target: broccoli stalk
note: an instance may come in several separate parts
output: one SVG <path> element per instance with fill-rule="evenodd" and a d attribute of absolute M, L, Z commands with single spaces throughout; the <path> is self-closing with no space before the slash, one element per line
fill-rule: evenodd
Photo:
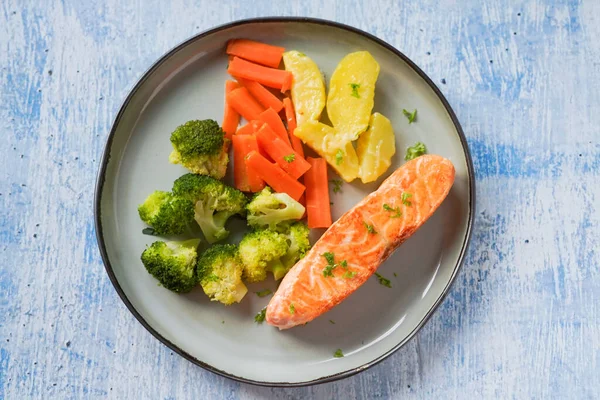
<path fill-rule="evenodd" d="M 189 224 L 194 218 L 194 212 L 193 203 L 188 200 L 177 197 L 170 193 L 162 191 L 154 191 L 138 208 L 139 216 L 144 222 L 154 228 L 155 233 L 160 235 L 167 234 L 180 234 L 184 232 Z"/>
<path fill-rule="evenodd" d="M 200 242 L 199 238 L 180 242 L 170 242 L 156 241 L 143 252 L 141 258 L 143 264 L 149 273 L 157 279 L 165 288 L 178 293 L 185 293 L 190 291 L 197 283 L 195 271 L 196 267 L 197 254 L 197 248 Z"/>
<path fill-rule="evenodd" d="M 309 230 L 305 223 L 298 222 L 291 225 L 283 232 L 278 232 L 274 230 L 268 229 L 257 230 L 253 232 L 246 234 L 239 244 L 239 253 L 244 265 L 244 278 L 249 282 L 259 282 L 266 279 L 267 272 L 272 272 L 276 280 L 283 278 L 296 262 L 306 254 L 310 247 L 308 238 Z"/>
<path fill-rule="evenodd" d="M 248 215 L 247 219 L 250 226 L 256 228 L 268 227 L 270 229 L 276 229 L 285 226 L 286 222 L 302 219 L 306 208 L 285 193 L 273 193 L 270 187 L 265 187 L 261 192 L 257 193 L 247 206 Z"/>
<path fill-rule="evenodd" d="M 194 218 L 200 227 L 206 239 L 210 244 L 224 239 L 230 234 L 225 228 L 225 224 L 229 218 L 235 214 L 244 215 L 247 199 L 241 191 L 234 189 L 215 179 L 210 177 L 191 174 L 186 174 L 177 179 L 174 183 L 173 188 L 173 193 L 177 196 L 190 201 L 194 204 Z"/>
<path fill-rule="evenodd" d="M 229 140 L 225 138 L 223 131 L 217 122 L 213 120 L 193 120 L 177 127 L 170 137 L 171 142 L 174 149 L 169 158 L 170 163 L 180 164 L 194 173 L 202 175 L 208 175 L 220 179 L 225 175 L 228 162 L 229 161 L 227 151 Z"/>
<path fill-rule="evenodd" d="M 197 278 L 206 295 L 210 297 L 212 301 L 218 301 L 226 305 L 232 304 L 235 302 L 239 303 L 248 291 L 241 278 L 242 277 L 243 265 L 239 255 L 237 246 L 229 244 L 218 244 L 212 246 L 203 253 L 198 260 L 197 265 Z"/>

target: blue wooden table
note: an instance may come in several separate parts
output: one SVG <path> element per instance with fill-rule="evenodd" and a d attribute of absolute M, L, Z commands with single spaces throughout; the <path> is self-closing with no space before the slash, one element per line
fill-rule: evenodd
<path fill-rule="evenodd" d="M 595 398 L 600 391 L 600 9 L 599 0 L 331 1 L 221 1 L 35 1 L 3 0 L 0 13 L 0 399 L 47 398 L 183 399 L 328 398 Z M 175 44 L 207 28 L 236 19 L 269 15 L 302 15 L 332 19 L 369 31 L 400 49 L 429 74 L 451 102 L 468 137 L 477 175 L 477 219 L 468 257 L 449 296 L 430 321 L 405 347 L 377 366 L 349 379 L 319 386 L 295 389 L 268 389 L 241 384 L 209 373 L 177 356 L 151 336 L 123 306 L 105 273 L 96 245 L 92 210 L 94 182 L 102 149 L 116 111 L 132 85 L 152 62 Z"/>

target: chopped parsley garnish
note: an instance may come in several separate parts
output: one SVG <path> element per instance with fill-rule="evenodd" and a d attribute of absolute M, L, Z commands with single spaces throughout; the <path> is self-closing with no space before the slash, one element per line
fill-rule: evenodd
<path fill-rule="evenodd" d="M 289 308 L 290 315 L 291 314 L 295 314 L 295 307 L 293 303 L 290 303 Z"/>
<path fill-rule="evenodd" d="M 363 222 L 363 223 L 365 227 L 370 234 L 377 234 L 377 231 L 375 230 L 373 225 L 366 224 L 368 223 L 364 221 Z"/>
<path fill-rule="evenodd" d="M 335 204 L 332 202 L 329 203 L 331 207 L 332 206 Z"/>
<path fill-rule="evenodd" d="M 350 279 L 355 277 L 357 273 L 354 271 L 346 271 L 343 276 L 346 279 Z"/>
<path fill-rule="evenodd" d="M 330 319 L 329 322 L 332 324 L 336 324 L 335 321 L 334 321 Z"/>
<path fill-rule="evenodd" d="M 266 308 L 265 306 L 262 310 L 255 315 L 254 319 L 256 323 L 260 324 L 263 322 L 264 322 L 266 315 Z"/>
<path fill-rule="evenodd" d="M 340 165 L 343 161 L 343 155 L 344 155 L 341 149 L 338 149 L 338 150 L 335 155 L 336 165 Z"/>
<path fill-rule="evenodd" d="M 149 235 L 157 236 L 158 235 L 154 229 L 150 227 L 147 227 L 142 230 L 142 234 Z"/>
<path fill-rule="evenodd" d="M 224 322 L 226 321 L 222 320 L 222 324 L 226 323 Z"/>
<path fill-rule="evenodd" d="M 409 124 L 413 123 L 415 121 L 417 114 L 417 110 L 415 109 L 412 113 L 408 111 L 405 109 L 403 109 L 403 113 L 407 118 L 409 122 Z"/>
<path fill-rule="evenodd" d="M 402 217 L 402 213 L 399 207 L 395 207 L 395 208 L 392 207 L 386 203 L 384 203 L 383 205 L 383 209 L 386 211 L 393 212 L 396 214 L 391 215 L 390 218 L 397 218 Z"/>
<path fill-rule="evenodd" d="M 409 207 L 412 206 L 412 202 L 408 200 L 413 196 L 411 193 L 403 192 L 401 198 L 403 204 Z"/>
<path fill-rule="evenodd" d="M 327 260 L 327 265 L 323 270 L 323 276 L 326 277 L 332 277 L 334 276 L 333 271 L 336 267 L 340 266 L 345 269 L 348 267 L 347 261 L 345 260 L 341 261 L 341 262 L 336 264 L 335 261 L 335 257 L 334 253 L 330 252 L 326 252 L 321 255 Z"/>
<path fill-rule="evenodd" d="M 407 148 L 405 158 L 406 162 L 407 161 L 411 160 L 420 156 L 427 153 L 427 149 L 425 145 L 421 142 L 417 142 L 414 146 Z"/>
<path fill-rule="evenodd" d="M 259 297 L 261 297 L 261 298 L 269 295 L 272 294 L 272 291 L 268 289 L 264 289 L 266 290 L 259 291 L 254 293 Z"/>
<path fill-rule="evenodd" d="M 333 355 L 335 358 L 339 358 L 344 357 L 343 353 L 341 349 L 337 349 L 333 354 Z"/>
<path fill-rule="evenodd" d="M 394 277 L 397 277 L 397 274 L 395 272 L 393 273 Z"/>
<path fill-rule="evenodd" d="M 391 281 L 388 279 L 379 274 L 380 273 L 375 272 L 375 274 L 380 284 L 389 288 L 391 288 Z"/>
<path fill-rule="evenodd" d="M 333 184 L 333 193 L 338 193 L 342 191 L 341 187 L 343 183 L 344 182 L 340 179 L 333 179 L 329 181 Z"/>
<path fill-rule="evenodd" d="M 290 163 L 294 161 L 295 159 L 295 154 L 292 153 L 292 154 L 287 155 L 283 157 L 286 162 Z"/>
<path fill-rule="evenodd" d="M 360 88 L 360 84 L 352 83 L 349 84 L 352 90 L 352 91 L 351 95 L 356 98 L 360 98 L 360 94 L 359 96 L 358 89 Z"/>
<path fill-rule="evenodd" d="M 306 55 L 304 53 L 300 52 L 296 53 L 300 56 L 304 57 Z"/>

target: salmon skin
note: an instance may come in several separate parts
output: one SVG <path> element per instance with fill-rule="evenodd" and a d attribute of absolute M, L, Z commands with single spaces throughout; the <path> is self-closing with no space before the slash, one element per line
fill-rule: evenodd
<path fill-rule="evenodd" d="M 455 172 L 454 166 L 449 160 L 437 155 L 423 155 L 404 164 L 382 183 L 379 188 L 338 219 L 323 235 L 306 255 L 287 273 L 267 307 L 265 321 L 281 330 L 304 324 L 328 311 L 346 298 L 368 279 L 387 258 L 429 218 L 447 196 L 454 182 Z"/>

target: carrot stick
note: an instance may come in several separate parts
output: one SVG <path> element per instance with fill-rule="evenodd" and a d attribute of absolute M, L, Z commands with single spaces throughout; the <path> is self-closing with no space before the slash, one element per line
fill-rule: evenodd
<path fill-rule="evenodd" d="M 290 98 L 286 97 L 283 102 L 288 129 L 288 133 L 290 138 L 291 144 L 294 150 L 304 158 L 304 154 L 302 142 L 299 138 L 294 135 L 294 132 L 297 126 L 296 121 L 295 113 L 292 102 Z"/>
<path fill-rule="evenodd" d="M 245 157 L 252 151 L 258 151 L 258 146 L 256 138 L 252 135 L 234 135 L 232 138 L 233 147 L 234 169 L 234 184 L 237 189 L 244 191 L 248 191 L 257 192 L 263 189 L 265 185 L 262 179 L 256 174 L 248 170 L 245 161 Z"/>
<path fill-rule="evenodd" d="M 248 90 L 256 100 L 266 108 L 273 108 L 277 113 L 283 108 L 283 104 L 281 100 L 270 91 L 258 82 L 249 80 L 242 78 L 236 77 L 236 78 L 240 84 L 248 89 Z"/>
<path fill-rule="evenodd" d="M 227 138 L 231 140 L 231 136 L 235 133 L 240 120 L 240 115 L 234 108 L 230 106 L 227 101 L 225 101 L 224 114 L 222 128 L 225 133 Z M 239 88 L 239 84 L 236 81 L 226 80 L 225 87 L 225 93 L 226 95 L 235 89 Z"/>
<path fill-rule="evenodd" d="M 250 135 L 254 134 L 255 130 L 254 124 L 252 122 L 248 122 L 248 123 L 244 125 L 237 129 L 236 134 L 237 135 L 245 135 L 250 134 Z"/>
<path fill-rule="evenodd" d="M 277 113 L 271 108 L 269 108 L 260 114 L 258 119 L 263 122 L 269 125 L 272 130 L 286 143 L 291 146 L 291 144 L 285 127 L 281 119 Z"/>
<path fill-rule="evenodd" d="M 292 74 L 288 71 L 265 67 L 242 59 L 238 57 L 234 57 L 229 63 L 228 69 L 228 73 L 233 76 L 255 81 L 265 86 L 285 91 L 290 89 L 292 81 Z"/>
<path fill-rule="evenodd" d="M 256 151 L 251 151 L 245 159 L 246 164 L 251 172 L 255 173 L 277 192 L 284 192 L 297 201 L 300 199 L 305 190 L 305 186 L 300 183 L 291 177 L 282 169 L 276 164 L 270 162 Z"/>
<path fill-rule="evenodd" d="M 293 178 L 297 179 L 304 174 L 310 169 L 310 164 L 286 143 L 272 131 L 268 124 L 264 124 L 255 134 L 260 149 L 264 150 L 285 172 Z"/>
<path fill-rule="evenodd" d="M 285 48 L 266 44 L 254 41 L 243 39 L 233 39 L 228 42 L 226 53 L 232 55 L 237 56 L 247 60 L 271 67 L 276 68 L 278 67 L 281 61 Z"/>
<path fill-rule="evenodd" d="M 232 91 L 225 96 L 228 103 L 232 107 L 242 116 L 249 121 L 257 119 L 260 114 L 264 109 L 249 93 L 248 89 L 241 87 Z"/>
<path fill-rule="evenodd" d="M 306 209 L 308 217 L 308 228 L 328 228 L 332 223 L 328 186 L 327 167 L 327 162 L 322 158 L 316 158 L 308 157 L 307 161 L 311 166 L 310 170 L 304 175 L 304 182 L 306 186 Z"/>

